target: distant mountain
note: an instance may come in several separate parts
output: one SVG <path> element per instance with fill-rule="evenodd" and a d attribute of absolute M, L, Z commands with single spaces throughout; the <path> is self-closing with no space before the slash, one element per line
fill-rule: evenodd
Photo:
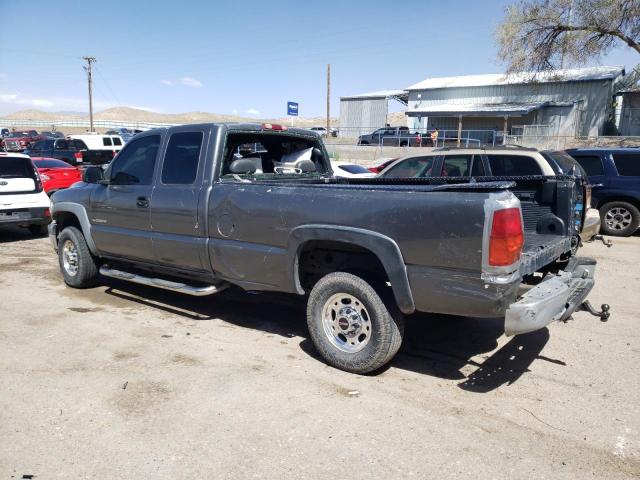
<path fill-rule="evenodd" d="M 287 117 L 281 118 L 260 118 L 202 112 L 191 112 L 176 114 L 159 113 L 128 107 L 114 107 L 93 114 L 95 120 L 113 120 L 149 123 L 181 123 L 214 122 L 265 122 L 289 124 L 291 120 Z M 68 120 L 87 119 L 89 114 L 80 112 L 47 112 L 29 109 L 3 116 L 2 118 L 20 120 Z M 320 126 L 326 124 L 326 119 L 319 117 L 299 118 L 294 119 L 294 125 L 303 127 Z M 332 125 L 338 125 L 338 118 L 331 118 Z"/>

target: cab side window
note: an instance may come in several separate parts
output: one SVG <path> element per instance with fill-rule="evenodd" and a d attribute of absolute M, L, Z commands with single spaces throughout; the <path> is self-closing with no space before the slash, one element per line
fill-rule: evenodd
<path fill-rule="evenodd" d="M 103 142 L 103 146 L 112 146 L 112 141 L 110 137 L 102 137 Z"/>
<path fill-rule="evenodd" d="M 489 154 L 487 156 L 491 170 L 491 174 L 494 176 L 517 176 L 538 175 L 542 175 L 542 171 L 536 160 L 532 157 L 521 155 L 507 155 Z"/>
<path fill-rule="evenodd" d="M 162 184 L 192 184 L 196 179 L 203 136 L 203 132 L 182 132 L 172 134 L 169 141 L 164 159 L 162 170 Z"/>
<path fill-rule="evenodd" d="M 413 157 L 405 160 L 392 167 L 384 174 L 384 178 L 417 178 L 430 176 L 434 160 L 435 157 L 429 156 L 425 156 L 423 157 Z"/>
<path fill-rule="evenodd" d="M 591 156 L 574 156 L 575 160 L 579 163 L 586 172 L 588 176 L 604 175 L 604 170 L 601 158 L 602 157 L 595 155 Z"/>
<path fill-rule="evenodd" d="M 448 155 L 444 157 L 442 169 L 439 176 L 448 177 L 458 177 L 460 176 L 465 177 L 470 176 L 470 172 L 473 170 L 477 171 L 479 167 L 473 168 L 473 164 L 474 156 L 469 154 L 463 155 Z M 476 156 L 480 167 L 482 167 L 480 156 Z"/>
<path fill-rule="evenodd" d="M 160 144 L 160 136 L 156 135 L 152 135 L 134 140 L 126 146 L 114 160 L 111 168 L 110 181 L 112 184 L 123 185 L 151 185 L 158 151 Z"/>
<path fill-rule="evenodd" d="M 618 172 L 622 176 L 640 176 L 640 155 L 632 154 L 613 154 L 614 163 Z"/>

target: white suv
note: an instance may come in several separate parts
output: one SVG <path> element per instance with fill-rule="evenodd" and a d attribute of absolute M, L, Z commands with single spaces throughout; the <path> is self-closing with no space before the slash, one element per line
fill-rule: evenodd
<path fill-rule="evenodd" d="M 23 154 L 0 152 L 0 226 L 9 225 L 16 225 L 27 227 L 35 235 L 43 233 L 46 225 L 51 222 L 50 209 L 50 200 L 44 190 L 38 173 L 29 156 Z"/>
<path fill-rule="evenodd" d="M 396 160 L 381 171 L 379 176 L 385 178 L 455 177 L 506 177 L 524 180 L 530 176 L 543 176 L 550 177 L 569 174 L 584 178 L 584 187 L 583 202 L 576 203 L 576 209 L 584 211 L 580 235 L 581 239 L 585 241 L 591 239 L 599 232 L 600 220 L 598 210 L 590 206 L 591 187 L 588 183 L 587 174 L 575 160 L 563 151 L 541 151 L 537 149 L 512 146 L 506 147 L 464 148 L 446 147 L 409 155 Z"/>

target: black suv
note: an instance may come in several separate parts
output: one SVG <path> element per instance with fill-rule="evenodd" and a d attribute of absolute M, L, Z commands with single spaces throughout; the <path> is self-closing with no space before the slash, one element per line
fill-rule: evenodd
<path fill-rule="evenodd" d="M 602 221 L 601 231 L 607 235 L 620 236 L 630 236 L 640 227 L 640 148 L 580 148 L 566 151 L 577 160 L 586 172 L 592 185 L 592 205 L 600 210 L 600 214 Z"/>

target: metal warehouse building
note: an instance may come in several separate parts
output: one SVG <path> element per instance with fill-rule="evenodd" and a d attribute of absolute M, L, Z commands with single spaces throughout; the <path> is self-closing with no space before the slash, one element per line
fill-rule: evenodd
<path fill-rule="evenodd" d="M 475 138 L 497 131 L 509 134 L 520 134 L 528 129 L 542 135 L 579 136 L 602 135 L 607 121 L 614 118 L 614 97 L 625 74 L 624 66 L 601 66 L 588 68 L 559 70 L 541 73 L 495 74 L 429 78 L 401 90 L 345 97 L 341 98 L 340 130 L 349 136 L 360 127 L 378 128 L 385 126 L 386 104 L 391 97 L 407 103 L 407 124 L 412 131 L 428 131 L 437 128 L 443 131 L 475 131 Z"/>

